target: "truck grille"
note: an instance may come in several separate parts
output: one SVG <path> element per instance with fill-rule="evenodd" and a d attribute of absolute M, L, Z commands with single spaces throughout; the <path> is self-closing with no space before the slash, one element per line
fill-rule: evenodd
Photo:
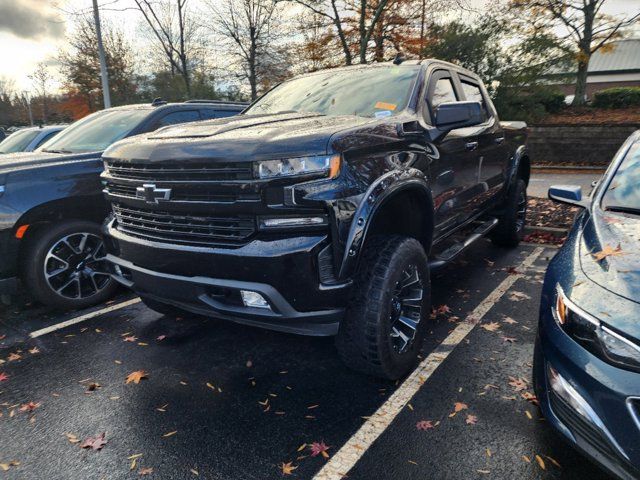
<path fill-rule="evenodd" d="M 202 162 L 197 164 L 185 162 L 169 164 L 165 163 L 143 163 L 129 162 L 107 161 L 106 169 L 109 176 L 115 179 L 154 181 L 169 181 L 173 182 L 188 181 L 218 181 L 249 180 L 253 179 L 253 170 L 251 162 Z"/>
<path fill-rule="evenodd" d="M 210 246 L 218 244 L 226 244 L 241 243 L 249 238 L 255 231 L 255 219 L 251 217 L 214 217 L 190 215 L 183 215 L 156 210 L 135 208 L 114 203 L 113 208 L 117 223 L 117 229 L 131 235 L 149 240 L 199 246 Z"/>
<path fill-rule="evenodd" d="M 183 185 L 176 187 L 171 187 L 171 202 L 188 202 L 211 203 L 232 203 L 240 201 L 249 202 L 258 202 L 262 199 L 259 193 L 221 193 L 219 189 L 211 188 L 204 188 Z M 105 186 L 104 193 L 117 197 L 134 199 L 138 198 L 136 193 L 138 188 L 134 185 L 120 184 L 111 182 L 107 182 Z"/>

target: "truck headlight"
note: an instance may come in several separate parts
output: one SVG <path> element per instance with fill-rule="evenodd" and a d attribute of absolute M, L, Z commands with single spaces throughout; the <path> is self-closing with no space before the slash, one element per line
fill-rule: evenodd
<path fill-rule="evenodd" d="M 557 286 L 557 293 L 556 302 L 553 312 L 554 317 L 561 328 L 574 340 L 590 352 L 606 362 L 624 369 L 640 372 L 640 346 L 605 325 L 597 318 L 583 310 L 567 298 L 560 286 Z"/>
<path fill-rule="evenodd" d="M 271 160 L 257 162 L 256 167 L 257 176 L 262 179 L 274 178 L 288 176 L 322 173 L 331 178 L 336 177 L 339 172 L 341 160 L 340 155 L 319 155 L 285 159 Z"/>

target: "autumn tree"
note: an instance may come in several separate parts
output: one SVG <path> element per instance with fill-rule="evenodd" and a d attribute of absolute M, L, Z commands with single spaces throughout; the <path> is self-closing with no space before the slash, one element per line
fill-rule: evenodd
<path fill-rule="evenodd" d="M 52 77 L 47 66 L 43 61 L 37 64 L 36 68 L 29 78 L 33 83 L 34 89 L 41 102 L 42 108 L 42 123 L 46 124 L 47 121 L 48 109 L 49 87 L 52 80 Z"/>
<path fill-rule="evenodd" d="M 96 40 L 95 25 L 89 17 L 78 17 L 74 30 L 68 38 L 69 49 L 59 51 L 58 58 L 60 62 L 64 88 L 70 96 L 81 98 L 88 112 L 92 112 L 102 107 L 102 98 L 100 76 L 100 63 Z M 112 100 L 114 105 L 129 103 L 136 100 L 136 86 L 134 82 L 134 56 L 131 47 L 125 39 L 124 33 L 108 24 L 103 24 L 103 39 Z"/>
<path fill-rule="evenodd" d="M 284 26 L 278 18 L 282 13 L 282 4 L 275 0 L 217 0 L 206 3 L 213 18 L 212 26 L 214 33 L 220 37 L 221 41 L 238 72 L 238 76 L 248 82 L 252 101 L 257 98 L 259 90 L 263 90 L 287 76 L 289 60 L 286 47 L 281 41 L 284 34 Z"/>
<path fill-rule="evenodd" d="M 201 35 L 202 25 L 195 17 L 194 13 L 189 9 L 187 4 L 188 0 L 134 0 L 137 7 L 141 13 L 155 43 L 159 48 L 170 69 L 172 75 L 178 75 L 182 77 L 187 95 L 191 98 L 192 90 L 192 71 L 194 67 L 194 61 L 200 51 L 204 48 L 203 39 Z"/>
<path fill-rule="evenodd" d="M 614 40 L 621 37 L 627 27 L 631 26 L 640 19 L 640 9 L 636 8 L 628 15 L 616 17 L 602 13 L 602 9 L 607 0 L 510 0 L 513 11 L 527 15 L 531 22 L 532 28 L 536 28 L 536 24 L 553 24 L 563 28 L 566 33 L 563 39 L 572 49 L 576 57 L 577 68 L 575 93 L 573 105 L 583 105 L 586 100 L 586 93 L 588 70 L 591 57 L 596 52 L 606 48 Z"/>

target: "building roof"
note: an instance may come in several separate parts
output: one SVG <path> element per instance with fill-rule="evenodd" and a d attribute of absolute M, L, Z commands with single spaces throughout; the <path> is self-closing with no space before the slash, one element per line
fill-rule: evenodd
<path fill-rule="evenodd" d="M 589 73 L 596 73 L 630 71 L 640 71 L 640 38 L 635 39 L 628 39 L 616 41 L 612 45 L 613 49 L 602 49 L 593 54 L 590 61 L 589 68 Z"/>

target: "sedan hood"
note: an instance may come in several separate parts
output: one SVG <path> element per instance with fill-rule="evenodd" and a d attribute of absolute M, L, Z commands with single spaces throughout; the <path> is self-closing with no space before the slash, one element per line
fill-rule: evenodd
<path fill-rule="evenodd" d="M 0 174 L 51 164 L 77 161 L 100 157 L 100 152 L 95 152 L 76 154 L 65 154 L 41 152 L 23 152 L 3 155 L 0 156 Z"/>
<path fill-rule="evenodd" d="M 105 152 L 104 157 L 122 160 L 145 159 L 153 161 L 174 158 L 198 158 L 221 159 L 233 161 L 244 161 L 265 158 L 278 158 L 327 153 L 332 135 L 340 131 L 376 122 L 377 120 L 355 116 L 329 116 L 307 113 L 286 113 L 270 115 L 241 115 L 218 120 L 193 123 L 164 128 L 153 133 L 126 139 L 116 143 Z"/>
<path fill-rule="evenodd" d="M 594 206 L 589 218 L 584 223 L 580 245 L 580 259 L 582 270 L 589 279 L 611 292 L 633 302 L 640 304 L 640 218 L 605 212 Z M 604 256 L 608 252 L 612 254 Z"/>

